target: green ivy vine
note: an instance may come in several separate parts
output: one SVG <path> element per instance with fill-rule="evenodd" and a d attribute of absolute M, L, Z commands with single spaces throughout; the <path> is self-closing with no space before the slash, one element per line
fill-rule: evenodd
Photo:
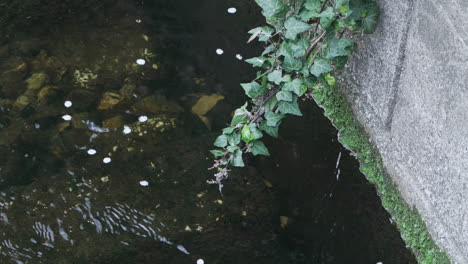
<path fill-rule="evenodd" d="M 309 97 L 312 90 L 322 86 L 334 86 L 336 82 L 333 71 L 344 67 L 351 52 L 357 48 L 357 43 L 348 37 L 354 34 L 372 33 L 375 29 L 379 15 L 379 6 L 371 0 L 255 0 L 261 8 L 268 25 L 255 28 L 248 32 L 251 36 L 248 43 L 255 39 L 266 44 L 261 56 L 244 60 L 253 66 L 261 69 L 251 83 L 242 83 L 241 86 L 250 100 L 235 111 L 230 125 L 222 130 L 222 134 L 216 138 L 214 145 L 218 148 L 210 151 L 216 159 L 211 169 L 216 170 L 214 179 L 207 182 L 213 184 L 218 184 L 221 192 L 223 186 L 222 181 L 229 177 L 229 166 L 244 167 L 243 154 L 248 154 L 270 156 L 269 150 L 261 140 L 264 134 L 277 138 L 280 124 L 286 115 L 302 116 L 298 101 L 301 97 Z"/>

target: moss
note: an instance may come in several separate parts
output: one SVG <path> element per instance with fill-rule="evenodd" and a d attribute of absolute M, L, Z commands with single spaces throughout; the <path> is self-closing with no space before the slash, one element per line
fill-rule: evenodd
<path fill-rule="evenodd" d="M 426 226 L 418 212 L 407 204 L 402 198 L 397 186 L 386 172 L 383 166 L 382 160 L 380 155 L 376 148 L 368 141 L 368 137 L 361 125 L 356 120 L 353 115 L 351 108 L 343 94 L 336 88 L 327 86 L 314 89 L 312 94 L 315 100 L 324 110 L 326 115 L 335 125 L 339 132 L 339 140 L 344 146 L 354 152 L 360 164 L 360 169 L 365 175 L 369 181 L 375 185 L 379 193 L 384 207 L 392 216 L 406 244 L 412 251 L 420 264 L 448 264 L 450 261 L 446 254 L 436 246 L 429 233 Z"/>

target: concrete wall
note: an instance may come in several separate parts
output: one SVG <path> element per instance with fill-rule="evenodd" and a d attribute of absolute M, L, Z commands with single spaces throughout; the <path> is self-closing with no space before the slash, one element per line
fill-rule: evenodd
<path fill-rule="evenodd" d="M 353 108 L 355 115 L 364 127 L 381 153 L 386 169 L 398 185 L 405 200 L 419 211 L 436 243 L 448 253 L 454 263 L 467 264 L 468 260 L 468 10 L 465 0 L 380 0 L 381 12 L 381 22 L 375 34 L 365 37 L 363 48 L 358 51 L 350 61 L 342 80 L 342 88 Z"/>

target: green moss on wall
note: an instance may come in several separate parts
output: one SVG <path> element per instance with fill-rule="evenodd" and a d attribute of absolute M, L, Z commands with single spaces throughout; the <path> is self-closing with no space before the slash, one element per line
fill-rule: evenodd
<path fill-rule="evenodd" d="M 371 183 L 375 184 L 381 198 L 383 206 L 392 216 L 405 242 L 411 249 L 420 264 L 449 264 L 450 261 L 445 252 L 439 249 L 434 242 L 428 232 L 425 224 L 416 210 L 411 208 L 402 198 L 397 186 L 386 172 L 384 168 L 380 154 L 373 145 L 369 142 L 368 137 L 363 128 L 354 117 L 351 108 L 346 99 L 336 87 L 331 87 L 327 86 L 314 89 L 313 94 L 315 100 L 324 110 L 326 115 L 335 125 L 339 131 L 339 140 L 344 146 L 354 152 L 360 163 L 360 169 Z"/>

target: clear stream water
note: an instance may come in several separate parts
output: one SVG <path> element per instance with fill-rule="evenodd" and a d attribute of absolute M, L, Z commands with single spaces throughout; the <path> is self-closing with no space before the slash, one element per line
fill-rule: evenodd
<path fill-rule="evenodd" d="M 209 185 L 211 158 L 208 152 L 217 133 L 228 120 L 231 112 L 245 100 L 238 83 L 251 80 L 255 73 L 242 59 L 256 56 L 263 48 L 257 44 L 246 44 L 248 30 L 264 22 L 254 1 L 210 0 L 0 0 L 0 263 L 217 263 L 386 263 L 416 263 L 384 209 L 374 189 L 359 172 L 356 160 L 336 141 L 336 132 L 312 101 L 303 102 L 304 118 L 290 118 L 284 123 L 279 140 L 267 139 L 272 154 L 270 158 L 248 158 L 244 169 L 234 170 L 222 197 L 216 187 Z M 193 114 L 192 106 L 201 103 L 221 99 L 204 114 Z"/>

